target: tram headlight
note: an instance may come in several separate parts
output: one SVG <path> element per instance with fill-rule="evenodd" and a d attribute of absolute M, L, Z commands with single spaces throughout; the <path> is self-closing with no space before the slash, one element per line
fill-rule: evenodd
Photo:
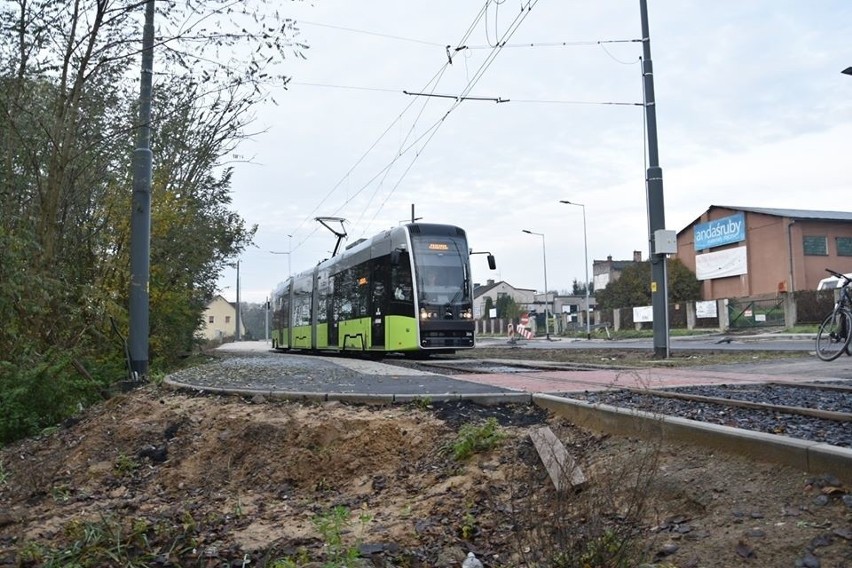
<path fill-rule="evenodd" d="M 430 315 L 425 308 L 421 308 L 420 313 L 420 318 L 423 320 L 429 319 Z"/>
<path fill-rule="evenodd" d="M 464 319 L 472 319 L 473 317 L 471 308 L 468 308 L 462 312 L 461 317 Z"/>

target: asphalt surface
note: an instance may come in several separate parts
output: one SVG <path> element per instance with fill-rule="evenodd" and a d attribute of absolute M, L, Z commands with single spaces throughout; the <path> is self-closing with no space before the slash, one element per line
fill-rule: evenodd
<path fill-rule="evenodd" d="M 492 395 L 583 392 L 589 390 L 601 390 L 615 386 L 656 387 L 685 386 L 777 381 L 808 382 L 819 380 L 852 379 L 852 357 L 844 357 L 827 364 L 808 354 L 808 346 L 812 351 L 813 340 L 808 338 L 773 339 L 766 341 L 755 339 L 718 343 L 717 337 L 687 340 L 690 350 L 696 345 L 716 345 L 715 349 L 734 349 L 743 344 L 768 349 L 780 340 L 802 351 L 802 358 L 786 359 L 776 362 L 682 368 L 650 368 L 638 370 L 598 369 L 537 369 L 526 372 L 496 372 L 481 360 L 470 364 L 483 366 L 480 373 L 452 375 L 438 368 L 431 372 L 408 369 L 363 358 L 274 352 L 265 341 L 231 343 L 221 346 L 219 350 L 230 355 L 212 363 L 180 371 L 167 377 L 166 382 L 177 387 L 220 392 L 273 394 L 303 394 L 307 397 L 340 395 L 383 398 L 409 397 L 474 397 Z M 640 348 L 641 342 L 593 340 L 589 341 L 548 341 L 544 339 L 524 342 L 517 348 L 529 351 L 531 361 L 536 361 L 535 350 L 542 348 L 592 348 L 609 349 Z M 479 345 L 506 346 L 504 339 L 484 339 Z"/>
<path fill-rule="evenodd" d="M 232 392 L 251 392 L 267 394 L 284 393 L 297 393 L 312 394 L 329 393 L 383 397 L 398 395 L 472 395 L 511 391 L 511 389 L 459 380 L 444 375 L 400 368 L 369 360 L 339 356 L 306 355 L 295 353 L 276 353 L 264 342 L 242 342 L 223 345 L 218 350 L 232 355 L 216 362 L 183 370 L 169 376 L 166 380 L 172 385 L 207 390 L 218 390 Z"/>

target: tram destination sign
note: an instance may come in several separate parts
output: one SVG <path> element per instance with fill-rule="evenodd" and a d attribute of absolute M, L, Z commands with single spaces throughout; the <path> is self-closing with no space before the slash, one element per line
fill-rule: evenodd
<path fill-rule="evenodd" d="M 694 246 L 695 250 L 705 250 L 710 248 L 743 241 L 746 237 L 745 220 L 744 213 L 741 212 L 730 216 L 699 224 L 694 227 Z"/>

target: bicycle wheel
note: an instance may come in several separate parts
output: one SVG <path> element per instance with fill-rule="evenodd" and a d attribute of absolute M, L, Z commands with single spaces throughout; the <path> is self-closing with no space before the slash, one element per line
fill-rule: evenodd
<path fill-rule="evenodd" d="M 816 353 L 819 358 L 824 361 L 832 361 L 839 357 L 842 353 L 846 352 L 852 338 L 852 315 L 847 309 L 840 309 L 827 316 L 819 329 L 816 340 Z"/>

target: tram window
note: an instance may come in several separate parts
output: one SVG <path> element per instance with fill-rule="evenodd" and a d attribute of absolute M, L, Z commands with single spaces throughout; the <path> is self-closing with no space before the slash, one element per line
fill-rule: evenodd
<path fill-rule="evenodd" d="M 332 281 L 326 277 L 320 276 L 318 283 L 317 306 L 317 319 L 318 323 L 324 323 L 327 321 L 328 311 L 328 305 L 330 293 L 329 288 Z"/>
<path fill-rule="evenodd" d="M 333 303 L 332 311 L 335 320 L 347 319 L 366 315 L 369 289 L 369 281 L 364 267 L 360 266 L 351 269 L 347 269 L 335 275 Z"/>
<path fill-rule="evenodd" d="M 332 300 L 332 316 L 335 322 L 346 319 L 352 316 L 352 305 L 350 300 L 351 286 L 351 270 L 345 270 L 334 275 L 333 293 Z"/>
<path fill-rule="evenodd" d="M 357 317 L 362 317 L 368 315 L 368 304 L 370 288 L 369 275 L 367 264 L 362 264 L 355 268 L 356 273 L 353 299 L 354 315 Z"/>
<path fill-rule="evenodd" d="M 400 255 L 399 263 L 391 266 L 391 287 L 393 291 L 393 300 L 409 302 L 413 301 L 412 282 L 408 253 L 402 252 Z"/>
<path fill-rule="evenodd" d="M 311 321 L 311 305 L 310 307 L 311 297 L 307 291 L 297 291 L 294 300 L 294 326 L 301 326 L 310 325 Z"/>
<path fill-rule="evenodd" d="M 386 310 L 386 286 L 388 271 L 387 261 L 389 257 L 373 260 L 372 299 L 372 311 L 373 315 L 378 315 L 383 314 Z"/>

